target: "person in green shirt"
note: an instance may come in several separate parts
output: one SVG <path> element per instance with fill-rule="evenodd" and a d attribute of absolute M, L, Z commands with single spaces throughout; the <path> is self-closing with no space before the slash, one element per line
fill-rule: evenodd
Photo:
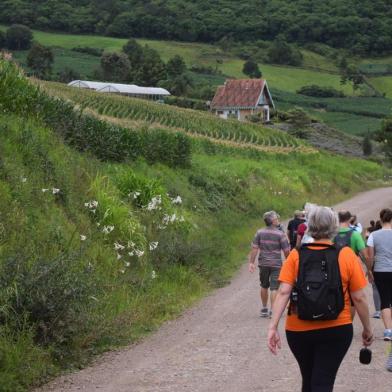
<path fill-rule="evenodd" d="M 355 253 L 366 265 L 367 259 L 367 251 L 365 242 L 361 234 L 351 227 L 350 226 L 350 220 L 352 216 L 349 211 L 341 211 L 338 213 L 339 223 L 339 230 L 334 240 L 334 244 L 339 248 L 343 248 L 345 246 L 349 246 Z M 355 315 L 355 309 L 352 305 L 351 310 L 351 315 L 353 319 Z"/>
<path fill-rule="evenodd" d="M 339 231 L 334 241 L 338 247 L 349 246 L 364 262 L 367 258 L 366 245 L 364 240 L 361 234 L 354 229 L 350 227 L 350 221 L 352 214 L 348 211 L 341 211 L 338 213 L 339 221 Z"/>

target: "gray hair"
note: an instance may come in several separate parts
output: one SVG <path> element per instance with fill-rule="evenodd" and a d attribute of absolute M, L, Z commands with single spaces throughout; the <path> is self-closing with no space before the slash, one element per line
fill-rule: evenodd
<path fill-rule="evenodd" d="M 332 209 L 328 207 L 319 206 L 315 206 L 311 208 L 308 214 L 308 234 L 317 240 L 318 239 L 328 238 L 332 240 L 338 232 L 339 222 L 337 214 Z"/>
<path fill-rule="evenodd" d="M 274 219 L 276 219 L 280 217 L 275 211 L 267 211 L 269 212 L 265 212 L 263 216 L 264 221 L 267 226 L 271 226 Z"/>

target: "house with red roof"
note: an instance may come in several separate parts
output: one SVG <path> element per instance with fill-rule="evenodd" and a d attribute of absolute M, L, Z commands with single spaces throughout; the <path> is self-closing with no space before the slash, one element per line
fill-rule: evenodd
<path fill-rule="evenodd" d="M 262 118 L 264 122 L 270 122 L 270 110 L 275 107 L 266 81 L 262 79 L 243 79 L 239 80 L 227 80 L 223 86 L 219 86 L 211 103 L 210 109 L 218 116 L 225 119 L 230 118 L 237 119 L 241 121 L 246 120 L 247 117 L 258 113 L 262 113 Z"/>

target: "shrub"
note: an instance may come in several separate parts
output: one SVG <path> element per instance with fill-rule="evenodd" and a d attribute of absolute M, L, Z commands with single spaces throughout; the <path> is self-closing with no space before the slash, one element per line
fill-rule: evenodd
<path fill-rule="evenodd" d="M 1 266 L 0 279 L 3 297 L 7 293 L 7 304 L 9 311 L 2 311 L 0 318 L 2 322 L 13 326 L 17 329 L 24 325 L 23 319 L 27 319 L 29 325 L 34 325 L 34 340 L 44 345 L 67 346 L 72 345 L 73 338 L 85 321 L 85 314 L 84 309 L 90 301 L 89 296 L 95 294 L 95 290 L 87 264 L 81 263 L 81 254 L 62 254 L 52 260 L 38 258 L 33 261 L 29 260 L 24 256 L 18 255 L 5 261 Z"/>
<path fill-rule="evenodd" d="M 26 26 L 18 24 L 14 24 L 9 27 L 6 32 L 6 40 L 7 48 L 13 50 L 18 50 L 29 49 L 32 43 L 33 35 L 30 29 Z"/>
<path fill-rule="evenodd" d="M 341 98 L 345 96 L 343 92 L 335 89 L 331 87 L 326 87 L 315 85 L 310 85 L 308 86 L 304 86 L 297 90 L 297 93 L 302 95 L 316 97 L 321 97 L 325 98 L 330 97 L 337 97 Z"/>
<path fill-rule="evenodd" d="M 71 49 L 71 50 L 76 52 L 83 53 L 98 57 L 101 57 L 104 51 L 104 49 L 97 48 L 93 47 L 85 46 L 78 46 Z"/>

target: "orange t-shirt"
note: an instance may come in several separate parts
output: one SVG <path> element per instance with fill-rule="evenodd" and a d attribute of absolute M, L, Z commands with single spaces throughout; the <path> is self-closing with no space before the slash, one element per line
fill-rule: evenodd
<path fill-rule="evenodd" d="M 367 286 L 367 281 L 358 258 L 350 247 L 345 247 L 340 252 L 338 260 L 345 299 L 345 305 L 343 309 L 336 320 L 300 320 L 296 314 L 287 315 L 286 325 L 286 329 L 290 331 L 304 331 L 327 328 L 350 324 L 352 323 L 350 308 L 350 301 L 349 292 L 354 292 Z M 297 278 L 299 266 L 299 252 L 295 249 L 293 249 L 283 264 L 279 277 L 279 281 L 290 284 L 294 286 Z M 313 249 L 323 249 L 314 247 Z"/>

